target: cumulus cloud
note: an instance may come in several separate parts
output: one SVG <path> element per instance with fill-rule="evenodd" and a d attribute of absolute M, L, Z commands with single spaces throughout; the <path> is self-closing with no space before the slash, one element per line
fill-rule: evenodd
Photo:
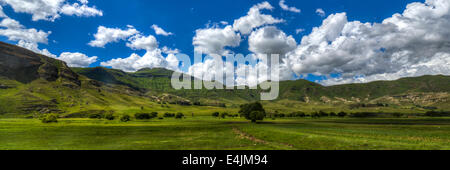
<path fill-rule="evenodd" d="M 152 25 L 152 29 L 154 29 L 154 30 L 157 35 L 161 35 L 166 36 L 173 35 L 173 33 L 169 32 L 167 32 L 163 29 L 157 25 L 153 24 L 155 25 Z"/>
<path fill-rule="evenodd" d="M 254 31 L 249 37 L 249 50 L 257 54 L 278 54 L 282 56 L 296 48 L 297 44 L 295 40 L 292 36 L 287 36 L 284 32 L 273 26 L 267 26 Z"/>
<path fill-rule="evenodd" d="M 173 54 L 169 54 L 166 58 L 163 57 L 160 49 L 153 49 L 155 50 L 147 51 L 143 56 L 139 56 L 139 55 L 134 53 L 130 56 L 127 58 L 121 58 L 113 59 L 109 61 L 105 62 L 101 62 L 102 67 L 103 66 L 108 66 L 113 68 L 122 70 L 128 72 L 134 72 L 144 68 L 165 68 L 173 70 L 178 70 L 178 65 L 179 61 L 178 60 Z"/>
<path fill-rule="evenodd" d="M 77 53 L 66 52 L 62 52 L 59 57 L 57 57 L 55 58 L 64 61 L 68 64 L 69 67 L 87 67 L 93 63 L 95 63 L 96 62 L 98 57 L 97 56 L 89 57 L 86 55 L 81 53 L 75 52 Z"/>
<path fill-rule="evenodd" d="M 134 50 L 146 50 L 145 54 L 141 56 L 135 53 L 126 58 L 118 58 L 103 62 L 100 63 L 101 65 L 118 69 L 128 72 L 134 72 L 144 68 L 166 68 L 172 70 L 178 71 L 179 60 L 174 55 L 180 51 L 177 49 L 171 49 L 167 47 L 159 48 L 159 44 L 157 40 L 154 36 L 150 35 L 146 36 L 142 34 L 131 26 L 127 26 L 130 28 L 127 30 L 104 28 L 99 28 L 99 32 L 103 32 L 98 37 L 96 33 L 96 39 L 103 43 L 94 43 L 94 45 L 98 44 L 98 46 L 105 45 L 103 42 L 115 42 L 121 40 L 127 40 L 126 46 Z M 163 56 L 163 52 L 168 55 L 165 57 Z"/>
<path fill-rule="evenodd" d="M 136 35 L 130 38 L 129 41 L 126 45 L 126 46 L 131 48 L 135 50 L 142 50 L 140 49 L 146 50 L 148 51 L 153 50 L 158 47 L 158 43 L 155 37 L 151 35 L 147 36 L 145 36 L 138 34 L 140 35 Z"/>
<path fill-rule="evenodd" d="M 284 20 L 275 18 L 271 15 L 261 14 L 261 10 L 271 10 L 274 8 L 266 1 L 261 3 L 257 4 L 252 7 L 251 7 L 246 16 L 244 16 L 234 21 L 233 28 L 238 31 L 245 35 L 251 33 L 254 28 L 257 28 L 264 25 L 280 23 L 284 22 Z"/>
<path fill-rule="evenodd" d="M 403 77 L 416 76 L 431 74 L 450 74 L 449 56 L 450 52 L 450 2 L 446 0 L 428 0 L 424 3 L 412 3 L 408 5 L 402 14 L 396 14 L 380 23 L 362 23 L 358 21 L 349 22 L 345 13 L 334 14 L 325 19 L 322 26 L 313 29 L 310 35 L 303 37 L 301 43 L 294 51 L 287 54 L 289 61 L 289 67 L 299 75 L 312 74 L 322 75 L 339 74 L 340 78 L 330 78 L 322 83 L 329 85 L 358 82 L 366 82 L 376 80 L 391 80 Z"/>
<path fill-rule="evenodd" d="M 108 28 L 103 26 L 99 26 L 97 32 L 94 36 L 95 40 L 93 40 L 87 44 L 93 47 L 103 47 L 107 44 L 113 42 L 117 42 L 120 40 L 124 40 L 130 37 L 139 33 L 133 26 L 129 25 L 128 24 L 128 29 L 124 30 L 123 30 L 119 28 Z"/>
<path fill-rule="evenodd" d="M 32 20 L 35 21 L 42 20 L 53 21 L 58 18 L 59 18 L 61 14 L 67 15 L 86 16 L 102 16 L 103 14 L 101 10 L 99 10 L 95 7 L 88 7 L 88 0 L 78 0 L 82 4 L 76 3 L 70 4 L 65 0 L 19 0 L 0 0 L 0 5 L 8 5 L 12 7 L 15 12 L 22 13 L 27 13 L 32 15 Z"/>
<path fill-rule="evenodd" d="M 240 45 L 241 39 L 241 35 L 235 32 L 231 26 L 227 26 L 224 28 L 210 28 L 200 29 L 196 30 L 196 33 L 193 39 L 194 51 L 201 53 L 212 54 L 225 55 L 231 52 L 224 47 L 236 47 Z"/>
<path fill-rule="evenodd" d="M 18 43 L 17 45 L 28 49 L 41 54 L 53 57 L 55 56 L 46 49 L 42 50 L 38 48 L 38 44 L 40 43 L 47 44 L 48 40 L 48 36 L 52 33 L 50 31 L 46 32 L 41 30 L 39 30 L 32 28 L 29 29 L 24 26 L 17 21 L 13 19 L 12 19 L 5 15 L 3 20 L 0 23 L 0 36 L 4 36 L 8 38 L 8 40 L 13 41 L 17 41 Z"/>
<path fill-rule="evenodd" d="M 325 17 L 326 13 L 325 12 L 322 8 L 318 8 L 317 10 L 316 8 L 316 12 L 319 16 L 324 17 Z"/>
<path fill-rule="evenodd" d="M 102 16 L 103 16 L 103 12 L 99 10 L 94 7 L 90 7 L 87 5 L 88 1 L 86 0 L 79 0 L 81 3 L 81 5 L 77 3 L 71 4 L 66 4 L 63 6 L 62 7 L 60 11 L 62 14 L 69 15 L 69 16 L 74 15 L 80 17 Z"/>
<path fill-rule="evenodd" d="M 301 10 L 295 7 L 288 7 L 290 6 L 286 5 L 285 0 L 280 0 L 279 4 L 282 9 L 286 11 L 288 11 L 296 13 L 300 13 L 301 11 Z"/>

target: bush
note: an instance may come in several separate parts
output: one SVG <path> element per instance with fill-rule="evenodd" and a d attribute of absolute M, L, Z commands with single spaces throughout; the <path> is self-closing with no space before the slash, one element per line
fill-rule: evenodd
<path fill-rule="evenodd" d="M 102 119 L 103 118 L 103 114 L 97 113 L 93 114 L 91 114 L 90 113 L 89 118 L 94 119 Z"/>
<path fill-rule="evenodd" d="M 365 112 L 357 112 L 359 113 L 354 113 L 350 115 L 350 117 L 359 118 L 375 117 L 376 117 L 376 114 L 375 113 Z"/>
<path fill-rule="evenodd" d="M 311 114 L 311 117 L 316 118 L 320 118 L 321 117 L 319 113 L 317 112 L 315 112 Z"/>
<path fill-rule="evenodd" d="M 43 115 L 40 119 L 42 122 L 43 123 L 56 123 L 58 122 L 57 118 L 58 120 L 58 116 L 55 114 L 47 114 Z"/>
<path fill-rule="evenodd" d="M 228 113 L 224 112 L 226 113 L 222 113 L 221 112 L 220 117 L 224 119 L 228 116 L 229 116 Z"/>
<path fill-rule="evenodd" d="M 162 116 L 167 118 L 174 117 L 175 117 L 175 114 L 171 113 L 166 113 Z"/>
<path fill-rule="evenodd" d="M 401 113 L 393 113 L 393 116 L 397 118 L 399 118 L 403 116 L 403 114 Z"/>
<path fill-rule="evenodd" d="M 328 117 L 329 115 L 329 114 L 323 111 L 320 111 L 319 113 L 320 117 Z"/>
<path fill-rule="evenodd" d="M 114 120 L 115 118 L 115 116 L 111 113 L 105 115 L 105 119 L 110 120 Z"/>
<path fill-rule="evenodd" d="M 135 114 L 135 118 L 141 120 L 147 120 L 155 118 L 159 115 L 158 114 L 157 112 L 152 112 L 151 114 L 145 113 L 137 113 Z"/>
<path fill-rule="evenodd" d="M 146 113 L 137 113 L 134 115 L 136 119 L 141 120 L 146 120 L 151 118 L 150 114 Z"/>
<path fill-rule="evenodd" d="M 214 117 L 219 117 L 220 113 L 219 112 L 215 112 L 211 115 Z"/>
<path fill-rule="evenodd" d="M 334 112 L 331 112 L 330 115 L 332 117 L 336 117 L 338 115 Z"/>
<path fill-rule="evenodd" d="M 127 122 L 131 120 L 131 117 L 128 115 L 123 115 L 120 119 L 121 122 Z"/>
<path fill-rule="evenodd" d="M 181 119 L 185 117 L 183 113 L 177 113 L 176 115 L 176 119 Z"/>
<path fill-rule="evenodd" d="M 338 115 L 338 117 L 346 117 L 347 115 L 347 113 L 345 112 L 339 112 Z"/>
<path fill-rule="evenodd" d="M 240 110 L 239 112 L 241 116 L 246 118 L 248 120 L 252 120 L 250 121 L 255 122 L 258 120 L 263 120 L 266 114 L 266 113 L 261 103 L 257 102 L 254 103 L 246 104 L 240 106 Z"/>

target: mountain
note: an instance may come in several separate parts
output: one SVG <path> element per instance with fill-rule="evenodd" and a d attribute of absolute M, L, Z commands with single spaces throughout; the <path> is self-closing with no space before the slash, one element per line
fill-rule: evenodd
<path fill-rule="evenodd" d="M 220 108 L 225 107 L 235 109 L 243 103 L 259 100 L 261 90 L 209 90 L 205 89 L 195 90 L 176 90 L 171 87 L 171 78 L 173 71 L 160 68 L 148 69 L 142 69 L 133 73 L 124 72 L 119 70 L 100 67 L 90 68 L 69 68 L 65 62 L 38 54 L 20 47 L 0 42 L 0 114 L 13 113 L 20 113 L 24 114 L 53 112 L 65 114 L 81 114 L 89 112 L 108 111 L 122 113 L 133 113 L 139 110 L 178 111 L 194 105 L 206 108 L 195 108 L 199 111 L 207 112 L 211 107 Z M 305 80 L 287 81 L 280 82 L 280 94 L 278 100 L 264 102 L 268 107 L 274 110 L 291 110 L 323 108 L 358 109 L 375 108 L 374 111 L 379 111 L 388 105 L 390 110 L 401 109 L 405 110 L 450 109 L 450 76 L 437 75 L 408 78 L 404 78 L 393 81 L 380 81 L 363 84 L 351 84 L 331 86 L 325 86 Z M 167 104 L 171 104 L 170 108 Z"/>

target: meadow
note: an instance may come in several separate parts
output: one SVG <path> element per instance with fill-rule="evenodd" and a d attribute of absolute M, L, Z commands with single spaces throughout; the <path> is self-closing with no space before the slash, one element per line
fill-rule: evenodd
<path fill-rule="evenodd" d="M 290 118 L 267 120 L 254 124 L 241 118 L 228 118 L 222 119 L 209 116 L 188 116 L 184 119 L 165 118 L 144 121 L 140 120 L 133 120 L 129 122 L 120 122 L 119 120 L 89 119 L 78 118 L 74 119 L 59 119 L 57 123 L 44 124 L 37 119 L 13 118 L 0 118 L 0 150 L 450 150 L 450 118 L 428 118 L 424 117 L 406 118 Z"/>

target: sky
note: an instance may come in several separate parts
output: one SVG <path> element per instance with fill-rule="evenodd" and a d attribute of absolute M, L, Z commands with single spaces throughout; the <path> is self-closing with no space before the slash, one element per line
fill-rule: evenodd
<path fill-rule="evenodd" d="M 102 66 L 132 72 L 144 68 L 160 67 L 188 73 L 197 77 L 202 77 L 214 70 L 214 64 L 206 59 L 186 69 L 181 69 L 176 54 L 183 53 L 193 57 L 195 51 L 207 54 L 253 54 L 258 57 L 267 53 L 280 54 L 280 80 L 293 80 L 301 78 L 327 85 L 354 83 L 362 83 L 379 80 L 393 80 L 404 77 L 441 74 L 450 75 L 450 19 L 450 0 L 426 0 L 421 1 L 407 0 L 318 0 L 312 1 L 290 0 L 168 0 L 37 0 L 0 0 L 0 41 L 16 44 L 34 51 L 65 61 L 72 67 L 91 67 Z M 235 83 L 241 85 L 265 81 L 271 77 L 248 73 L 245 77 L 235 76 Z M 272 70 L 271 66 L 260 63 L 253 65 L 235 65 L 236 72 L 248 70 Z"/>

